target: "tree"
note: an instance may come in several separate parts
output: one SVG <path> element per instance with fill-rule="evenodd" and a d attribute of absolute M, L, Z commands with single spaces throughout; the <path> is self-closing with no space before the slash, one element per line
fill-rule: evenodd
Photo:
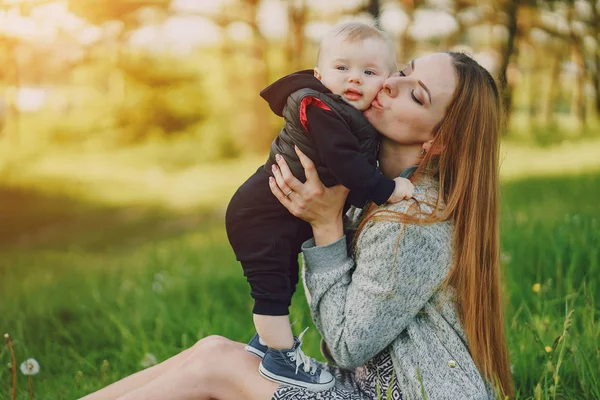
<path fill-rule="evenodd" d="M 289 72 L 298 70 L 302 68 L 304 49 L 304 29 L 307 21 L 308 11 L 306 0 L 287 0 L 288 19 L 289 25 L 289 30 L 286 47 L 286 57 L 289 63 Z"/>
<path fill-rule="evenodd" d="M 507 80 L 507 70 L 512 57 L 514 56 L 516 48 L 515 43 L 519 34 L 517 22 L 518 10 L 522 0 L 504 0 L 501 4 L 502 10 L 506 17 L 506 25 L 508 32 L 507 40 L 503 47 L 501 52 L 502 56 L 499 71 L 499 75 L 498 79 L 507 118 L 509 121 L 512 107 L 512 95 L 513 89 Z"/>
<path fill-rule="evenodd" d="M 596 45 L 590 58 L 591 58 L 592 70 L 590 71 L 592 86 L 594 90 L 595 98 L 595 104 L 594 104 L 597 116 L 600 116 L 600 4 L 595 0 L 586 0 L 591 12 L 591 17 L 589 21 L 590 34 L 595 41 Z"/>
<path fill-rule="evenodd" d="M 410 29 L 413 23 L 415 11 L 424 3 L 424 0 L 400 0 L 402 7 L 408 18 L 408 22 L 400 34 L 399 42 L 399 46 L 397 54 L 397 58 L 400 60 L 409 60 L 413 53 L 416 45 L 415 41 L 410 35 Z"/>
<path fill-rule="evenodd" d="M 380 1 L 378 0 L 367 0 L 367 2 L 363 9 L 363 11 L 365 11 L 371 15 L 374 19 L 376 26 L 380 28 L 379 21 L 380 16 L 381 12 Z"/>

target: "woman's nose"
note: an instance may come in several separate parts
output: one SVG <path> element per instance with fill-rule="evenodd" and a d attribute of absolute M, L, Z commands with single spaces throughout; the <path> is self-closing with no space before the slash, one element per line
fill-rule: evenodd
<path fill-rule="evenodd" d="M 391 77 L 385 80 L 382 88 L 387 95 L 391 97 L 396 97 L 399 91 L 398 87 L 399 81 L 397 77 Z"/>

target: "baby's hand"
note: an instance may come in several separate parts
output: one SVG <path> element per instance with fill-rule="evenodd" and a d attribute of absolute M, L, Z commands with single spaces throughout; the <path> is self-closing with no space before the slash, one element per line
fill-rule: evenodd
<path fill-rule="evenodd" d="M 414 189 L 414 185 L 408 179 L 399 177 L 394 179 L 395 183 L 395 187 L 394 191 L 388 200 L 389 203 L 395 203 L 405 199 L 410 199 L 413 195 Z"/>

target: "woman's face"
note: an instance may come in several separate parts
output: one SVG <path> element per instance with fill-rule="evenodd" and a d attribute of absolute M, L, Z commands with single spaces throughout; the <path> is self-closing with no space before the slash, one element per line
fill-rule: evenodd
<path fill-rule="evenodd" d="M 400 145 L 419 145 L 431 139 L 433 129 L 442 119 L 450 102 L 457 83 L 456 73 L 450 55 L 442 53 L 437 53 L 415 59 L 399 73 L 386 79 L 382 89 L 369 108 L 364 114 L 374 127 L 384 136 Z"/>

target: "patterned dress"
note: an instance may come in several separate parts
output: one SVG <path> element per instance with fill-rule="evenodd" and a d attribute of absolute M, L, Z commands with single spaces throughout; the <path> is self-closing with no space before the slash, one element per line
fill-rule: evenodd
<path fill-rule="evenodd" d="M 379 391 L 381 400 L 402 400 L 402 396 L 395 377 L 392 360 L 388 349 L 386 349 L 362 366 L 357 368 L 353 371 L 342 369 L 338 367 L 322 364 L 323 368 L 329 371 L 336 379 L 336 385 L 331 389 L 326 391 L 314 392 L 305 389 L 286 386 L 279 386 L 271 400 L 377 400 Z"/>

